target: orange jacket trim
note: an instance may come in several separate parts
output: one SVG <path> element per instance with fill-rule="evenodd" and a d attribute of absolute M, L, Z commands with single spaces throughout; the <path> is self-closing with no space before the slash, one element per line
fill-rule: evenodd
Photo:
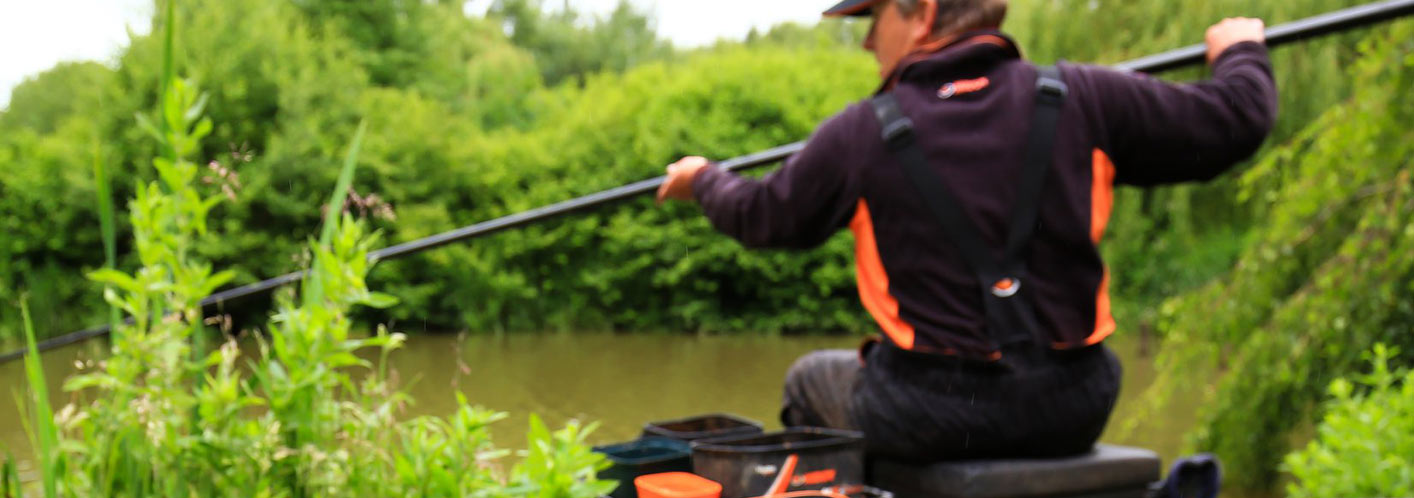
<path fill-rule="evenodd" d="M 889 279 L 882 262 L 876 242 L 872 220 L 866 200 L 859 199 L 854 217 L 849 226 L 855 237 L 856 280 L 862 304 L 897 347 L 905 349 L 913 349 L 915 333 L 913 326 L 902 320 L 899 314 L 899 304 L 896 298 L 889 293 Z"/>
<path fill-rule="evenodd" d="M 1102 238 L 1113 210 L 1113 189 L 1115 174 L 1115 166 L 1106 153 L 1096 147 L 1092 156 L 1091 233 L 1092 240 L 1098 245 Z M 1108 267 L 1104 267 L 1101 284 L 1097 290 L 1095 328 L 1091 335 L 1085 340 L 1084 345 L 1089 346 L 1101 342 L 1115 331 L 1116 324 L 1112 314 L 1109 292 L 1110 273 Z"/>

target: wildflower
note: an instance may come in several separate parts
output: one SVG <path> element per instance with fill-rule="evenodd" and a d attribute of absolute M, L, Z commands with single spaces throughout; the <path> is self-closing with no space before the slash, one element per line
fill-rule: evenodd
<path fill-rule="evenodd" d="M 283 460 L 289 457 L 297 454 L 298 452 L 290 448 L 281 446 L 275 453 L 272 458 L 273 460 L 278 461 Z"/>
<path fill-rule="evenodd" d="M 371 193 L 366 196 L 361 196 L 355 189 L 350 188 L 348 197 L 345 202 L 345 212 L 350 212 L 352 208 L 357 208 L 360 217 L 368 217 L 370 213 L 375 218 L 387 221 L 396 221 L 396 214 L 391 204 L 382 199 L 377 193 Z"/>
<path fill-rule="evenodd" d="M 227 314 L 218 315 L 206 318 L 203 322 L 204 324 L 212 326 L 217 326 L 220 331 L 229 334 L 233 327 L 231 315 Z"/>
<path fill-rule="evenodd" d="M 213 160 L 208 162 L 207 167 L 211 174 L 207 176 L 202 177 L 202 183 L 209 185 L 218 185 L 222 193 L 230 200 L 236 200 L 236 194 L 242 187 L 239 174 L 233 169 L 229 168 L 218 160 Z"/>
<path fill-rule="evenodd" d="M 66 405 L 54 416 L 56 425 L 66 428 L 72 428 L 78 423 L 87 418 L 87 412 L 79 411 L 75 404 L 70 403 Z"/>

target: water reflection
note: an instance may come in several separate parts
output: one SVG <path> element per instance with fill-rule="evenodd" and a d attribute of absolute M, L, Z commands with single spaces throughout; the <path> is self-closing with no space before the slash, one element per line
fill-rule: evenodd
<path fill-rule="evenodd" d="M 800 355 L 821 348 L 854 348 L 860 340 L 855 337 L 688 336 L 671 334 L 562 333 L 464 336 L 429 334 L 412 335 L 404 348 L 390 358 L 391 367 L 414 400 L 406 415 L 446 415 L 455 409 L 456 390 L 473 402 L 511 415 L 494 427 L 493 434 L 501 447 L 522 448 L 529 413 L 539 413 L 553 428 L 572 418 L 602 423 L 591 439 L 598 444 L 636 438 L 644 422 L 712 412 L 729 412 L 762 422 L 769 428 L 777 427 L 781 384 L 788 366 Z M 1181 446 L 1183 432 L 1193 425 L 1195 407 L 1191 403 L 1175 402 L 1169 411 L 1140 421 L 1138 431 L 1122 436 L 1115 429 L 1139 411 L 1137 396 L 1153 379 L 1152 358 L 1139 354 L 1138 342 L 1124 336 L 1108 341 L 1125 365 L 1121 401 L 1103 440 L 1152 448 L 1170 462 Z M 22 396 L 26 391 L 22 362 L 0 364 L 0 442 L 17 455 L 26 454 L 29 446 L 12 393 Z M 75 362 L 92 359 L 107 346 L 99 340 L 43 354 L 55 409 L 73 398 L 59 389 L 63 378 L 75 372 Z"/>

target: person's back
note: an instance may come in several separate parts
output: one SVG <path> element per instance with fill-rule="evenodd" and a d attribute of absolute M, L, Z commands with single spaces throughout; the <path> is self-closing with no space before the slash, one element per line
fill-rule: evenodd
<path fill-rule="evenodd" d="M 1099 437 L 1117 396 L 1120 367 L 1100 343 L 1116 329 L 1109 312 L 1108 275 L 1098 253 L 1115 182 L 1142 185 L 1211 178 L 1252 153 L 1264 139 L 1275 116 L 1275 90 L 1262 44 L 1212 41 L 1214 35 L 1260 41 L 1260 21 L 1237 20 L 1210 31 L 1215 82 L 1180 87 L 1099 68 L 1061 64 L 1057 72 L 1054 126 L 1033 131 L 1046 101 L 1038 89 L 1038 68 L 1023 61 L 1013 42 L 997 30 L 976 28 L 999 23 L 998 0 L 845 1 L 830 12 L 874 12 L 876 21 L 866 46 L 878 55 L 886 79 L 879 92 L 898 104 L 895 121 L 911 124 L 906 146 L 899 144 L 876 99 L 853 105 L 820 127 L 804 149 L 777 172 L 758 182 L 697 165 L 705 162 L 691 157 L 672 166 L 662 196 L 695 198 L 718 229 L 753 247 L 812 247 L 847 225 L 855 234 L 860 299 L 883 330 L 883 340 L 861 352 L 821 352 L 801 359 L 788 375 L 783 420 L 788 424 L 863 429 L 872 454 L 914 460 L 988 456 L 1042 456 L 1084 452 Z M 978 266 L 1010 258 L 1006 247 L 1020 237 L 1015 264 L 1024 273 L 986 282 Z M 997 303 L 1020 303 L 1026 320 L 997 322 Z M 950 33 L 944 14 L 972 22 Z M 1020 193 L 1029 177 L 1040 183 L 1035 194 Z M 938 207 L 937 197 L 948 197 L 956 214 Z M 1025 323 L 1016 330 L 999 330 L 998 323 Z M 1014 220 L 1036 220 L 1016 231 Z"/>

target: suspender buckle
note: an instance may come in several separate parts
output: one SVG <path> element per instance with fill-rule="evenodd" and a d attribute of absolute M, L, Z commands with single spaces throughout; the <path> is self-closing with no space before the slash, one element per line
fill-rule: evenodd
<path fill-rule="evenodd" d="M 1039 93 L 1038 97 L 1044 97 L 1049 99 L 1053 99 L 1057 102 L 1064 99 L 1068 93 L 1068 86 L 1061 80 L 1042 75 L 1037 80 L 1037 89 Z"/>
<path fill-rule="evenodd" d="M 898 141 L 912 137 L 913 126 L 912 121 L 905 117 L 900 117 L 885 124 L 882 135 L 886 143 L 891 146 L 897 145 Z"/>
<path fill-rule="evenodd" d="M 1008 298 L 1014 296 L 1020 290 L 1021 284 L 1021 280 L 1016 278 L 1003 278 L 992 285 L 990 290 L 993 295 L 999 298 Z"/>

